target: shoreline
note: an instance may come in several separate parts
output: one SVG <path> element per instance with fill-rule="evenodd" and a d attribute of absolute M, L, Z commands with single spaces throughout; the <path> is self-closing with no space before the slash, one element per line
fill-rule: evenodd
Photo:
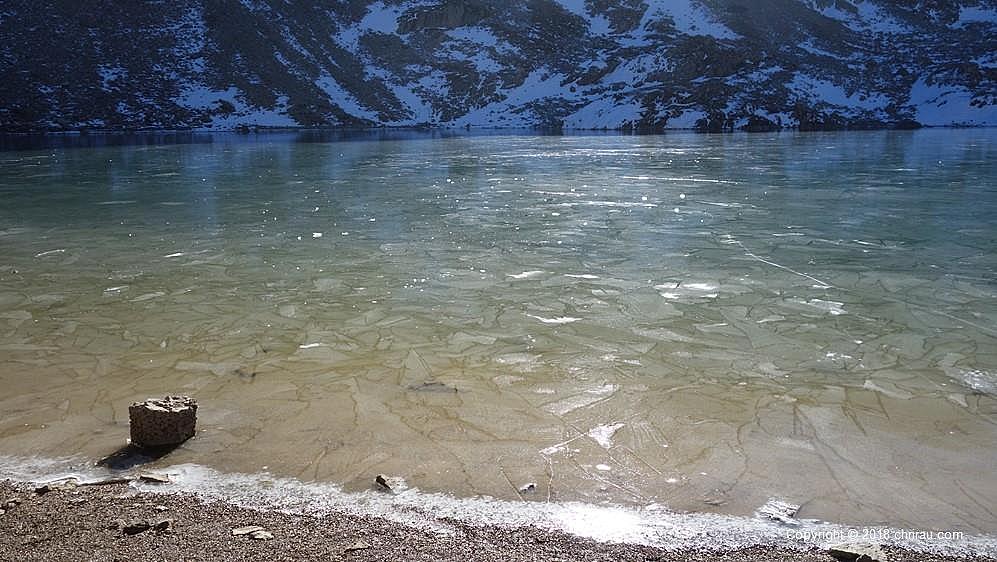
<path fill-rule="evenodd" d="M 121 559 L 154 560 L 467 560 L 617 560 L 834 561 L 828 550 L 844 543 L 880 549 L 882 562 L 980 560 L 997 561 L 997 539 L 990 535 L 961 535 L 955 538 L 929 532 L 887 527 L 851 527 L 813 519 L 795 519 L 792 510 L 780 513 L 780 502 L 771 502 L 775 509 L 748 517 L 673 511 L 655 504 L 638 509 L 575 502 L 509 501 L 485 497 L 464 498 L 409 488 L 403 480 L 389 477 L 387 490 L 372 483 L 368 491 L 345 491 L 336 484 L 281 478 L 268 474 L 223 473 L 201 465 L 135 466 L 127 470 L 109 470 L 64 460 L 0 456 L 0 511 L 0 535 L 14 539 L 0 542 L 0 560 L 117 560 Z M 258 525 L 268 535 L 260 541 L 233 535 L 232 529 Z"/>
<path fill-rule="evenodd" d="M 338 513 L 313 516 L 241 507 L 222 501 L 207 501 L 194 495 L 151 492 L 120 483 L 55 490 L 39 495 L 30 484 L 0 481 L 0 495 L 5 503 L 14 497 L 21 501 L 0 516 L 0 535 L 11 538 L 0 542 L 0 560 L 307 560 L 438 560 L 442 561 L 507 560 L 736 561 L 834 561 L 833 557 L 817 546 L 799 550 L 760 545 L 720 549 L 710 545 L 672 550 L 638 544 L 600 542 L 563 533 L 530 527 L 512 529 L 493 526 L 476 526 L 448 519 L 449 535 L 420 529 L 378 517 Z M 929 554 L 884 546 L 888 559 L 895 562 L 917 561 L 994 560 L 986 557 L 957 557 Z M 272 538 L 251 539 L 248 535 L 233 536 L 233 529 L 246 526 L 261 526 Z M 140 532 L 131 526 L 144 520 L 154 527 Z"/>
<path fill-rule="evenodd" d="M 486 133 L 495 132 L 504 132 L 540 135 L 587 136 L 586 132 L 609 136 L 649 136 L 664 135 L 670 132 L 681 133 L 695 133 L 703 135 L 729 134 L 786 133 L 823 133 L 933 130 L 996 129 L 997 124 L 965 124 L 953 123 L 942 125 L 920 125 L 914 129 L 892 126 L 819 129 L 802 129 L 790 126 L 764 131 L 741 129 L 713 131 L 687 127 L 664 128 L 659 130 L 619 128 L 575 127 L 553 128 L 534 126 L 473 126 L 469 128 L 464 126 L 421 126 L 415 125 L 401 126 L 387 125 L 367 127 L 345 127 L 273 126 L 249 124 L 243 126 L 208 128 L 107 128 L 34 129 L 28 130 L 0 130 L 0 135 L 11 136 L 101 136 L 147 134 L 196 134 L 233 133 L 241 135 L 253 134 L 314 132 L 319 133 L 354 133 L 409 132 L 416 133 L 453 132 L 474 136 L 475 131 Z"/>

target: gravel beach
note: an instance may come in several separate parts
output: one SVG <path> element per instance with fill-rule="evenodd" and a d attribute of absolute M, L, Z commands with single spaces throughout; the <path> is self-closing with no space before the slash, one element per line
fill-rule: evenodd
<path fill-rule="evenodd" d="M 45 561 L 206 560 L 217 561 L 270 560 L 321 561 L 340 560 L 536 561 L 575 560 L 598 561 L 834 561 L 832 557 L 818 549 L 802 552 L 758 547 L 729 551 L 668 551 L 640 545 L 600 543 L 560 533 L 531 529 L 480 528 L 452 522 L 453 535 L 439 535 L 373 517 L 359 517 L 345 514 L 315 517 L 249 510 L 221 502 L 206 503 L 193 496 L 136 492 L 123 483 L 37 493 L 32 486 L 0 481 L 0 501 L 8 508 L 0 517 L 0 561 Z M 888 558 L 893 561 L 943 561 L 960 559 L 891 550 Z M 233 528 L 260 526 L 265 531 L 255 540 L 250 533 L 234 537 Z"/>

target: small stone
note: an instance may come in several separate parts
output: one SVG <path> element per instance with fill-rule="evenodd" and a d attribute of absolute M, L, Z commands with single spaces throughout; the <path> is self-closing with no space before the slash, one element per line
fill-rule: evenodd
<path fill-rule="evenodd" d="M 728 492 L 726 489 L 718 488 L 714 488 L 703 495 L 702 499 L 703 503 L 713 506 L 721 506 L 728 503 Z"/>
<path fill-rule="evenodd" d="M 239 536 L 248 535 L 254 532 L 266 530 L 262 527 L 258 526 L 242 526 L 244 527 L 233 528 L 231 532 L 233 536 Z"/>
<path fill-rule="evenodd" d="M 173 523 L 173 519 L 163 519 L 156 522 L 152 525 L 152 529 L 160 533 L 168 531 L 172 528 Z"/>
<path fill-rule="evenodd" d="M 352 545 L 344 549 L 345 554 L 346 553 L 368 549 L 373 547 L 365 541 L 359 540 Z"/>
<path fill-rule="evenodd" d="M 798 524 L 798 521 L 792 519 L 799 510 L 801 506 L 776 499 L 771 499 L 758 509 L 756 513 L 757 516 L 764 517 L 782 523 L 792 525 Z"/>
<path fill-rule="evenodd" d="M 136 535 L 145 532 L 154 526 L 147 521 L 136 521 L 123 525 L 121 528 L 124 534 L 131 535 Z"/>
<path fill-rule="evenodd" d="M 66 491 L 74 489 L 78 486 L 77 480 L 72 479 L 48 483 L 36 488 L 35 492 L 40 495 L 55 491 Z"/>
<path fill-rule="evenodd" d="M 256 540 L 270 540 L 274 538 L 273 534 L 267 531 L 263 530 L 257 530 L 249 534 L 249 538 Z"/>
<path fill-rule="evenodd" d="M 375 484 L 383 491 L 392 492 L 392 489 L 388 483 L 386 478 L 383 475 L 379 474 L 375 477 Z"/>
<path fill-rule="evenodd" d="M 166 506 L 162 505 L 155 505 L 154 509 L 159 512 L 164 512 L 170 509 Z"/>
<path fill-rule="evenodd" d="M 131 444 L 140 447 L 153 447 L 176 446 L 195 435 L 197 403 L 194 399 L 184 396 L 168 396 L 161 399 L 149 399 L 143 402 L 133 403 L 129 408 Z"/>
<path fill-rule="evenodd" d="M 879 545 L 859 543 L 844 543 L 828 547 L 828 554 L 838 560 L 845 562 L 889 562 L 886 555 Z"/>
<path fill-rule="evenodd" d="M 139 479 L 142 481 L 154 483 L 169 483 L 172 481 L 168 475 L 151 473 L 144 473 L 139 475 Z"/>
<path fill-rule="evenodd" d="M 518 488 L 519 493 L 531 493 L 535 492 L 537 487 L 536 483 L 531 482 L 526 484 L 525 484 Z"/>

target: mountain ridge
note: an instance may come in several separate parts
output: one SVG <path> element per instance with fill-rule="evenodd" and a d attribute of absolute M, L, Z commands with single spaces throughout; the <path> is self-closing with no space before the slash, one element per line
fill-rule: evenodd
<path fill-rule="evenodd" d="M 997 0 L 911 0 L 902 6 L 883 0 L 535 0 L 508 2 L 440 0 L 339 0 L 320 5 L 270 0 L 191 0 L 80 4 L 50 1 L 9 0 L 0 11 L 0 31 L 8 40 L 0 50 L 0 131 L 149 128 L 225 130 L 249 127 L 455 127 L 659 130 L 688 128 L 703 131 L 800 129 L 811 130 L 997 125 Z"/>

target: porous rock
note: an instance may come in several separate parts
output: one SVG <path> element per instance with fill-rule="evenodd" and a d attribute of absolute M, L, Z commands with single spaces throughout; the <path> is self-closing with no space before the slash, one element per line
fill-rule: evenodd
<path fill-rule="evenodd" d="M 194 435 L 196 422 L 197 403 L 194 399 L 184 396 L 168 396 L 160 399 L 150 399 L 132 404 L 129 409 L 131 444 L 141 447 L 163 447 L 179 445 Z"/>

